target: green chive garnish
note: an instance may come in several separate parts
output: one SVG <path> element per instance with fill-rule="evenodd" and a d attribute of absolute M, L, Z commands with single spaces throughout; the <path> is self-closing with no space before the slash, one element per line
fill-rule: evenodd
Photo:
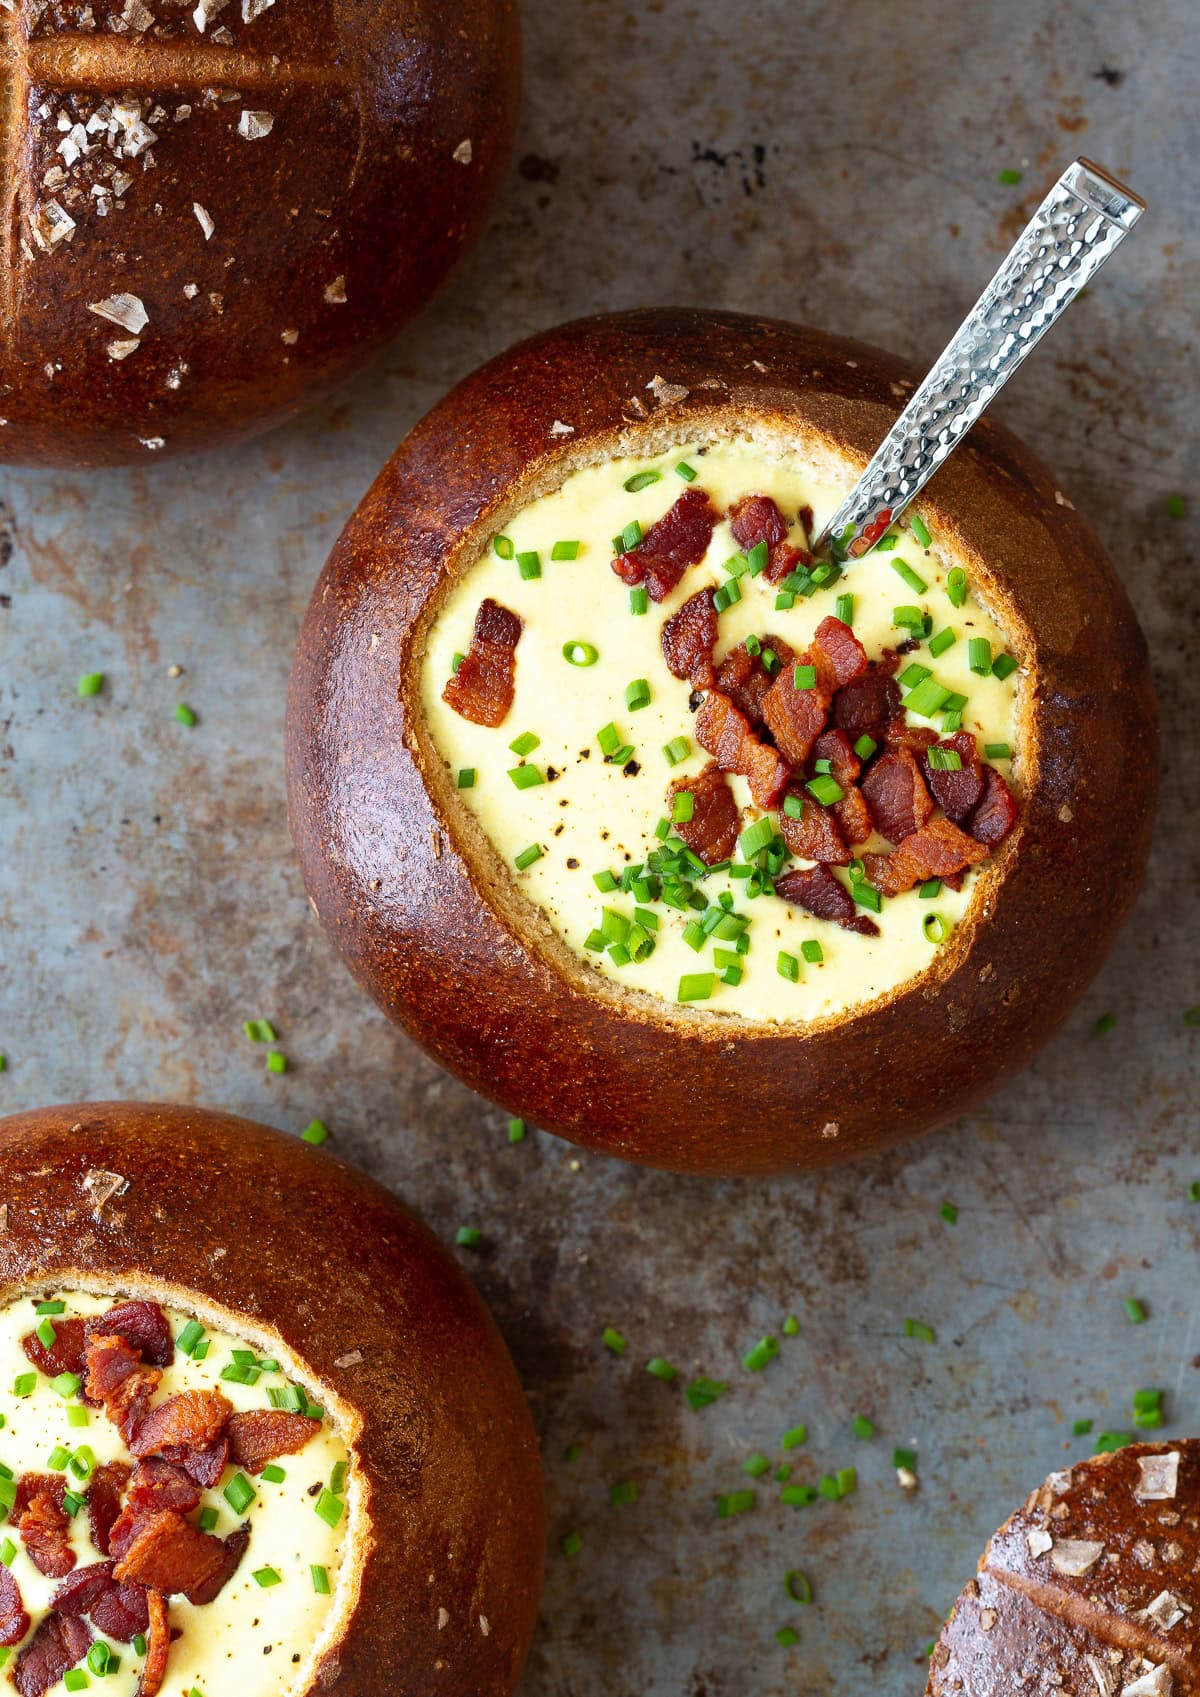
<path fill-rule="evenodd" d="M 776 1630 L 775 1637 L 777 1644 L 784 1648 L 790 1648 L 799 1642 L 799 1634 L 790 1626 Z"/>
<path fill-rule="evenodd" d="M 906 584 L 917 594 L 925 594 L 928 588 L 926 581 L 903 559 L 897 558 L 890 562 L 892 567 Z"/>
<path fill-rule="evenodd" d="M 816 670 L 814 665 L 798 664 L 794 667 L 793 682 L 796 690 L 810 690 L 816 688 Z"/>
<path fill-rule="evenodd" d="M 1146 1310 L 1140 1300 L 1131 1298 L 1124 1301 L 1124 1309 L 1127 1317 L 1131 1323 L 1138 1324 L 1145 1322 L 1147 1318 Z"/>
<path fill-rule="evenodd" d="M 536 844 L 531 844 L 514 857 L 514 864 L 518 870 L 524 870 L 541 858 L 543 852 L 540 846 Z"/>
<path fill-rule="evenodd" d="M 1012 168 L 1006 168 L 999 171 L 997 179 L 998 183 L 1004 186 L 1015 186 L 1021 182 L 1023 175 L 1022 171 Z"/>
<path fill-rule="evenodd" d="M 327 1570 L 324 1566 L 317 1564 L 310 1564 L 310 1574 L 313 1591 L 319 1595 L 329 1595 L 331 1589 Z"/>
<path fill-rule="evenodd" d="M 1186 517 L 1186 503 L 1184 497 L 1174 493 L 1166 498 L 1166 508 L 1168 515 L 1172 520 L 1180 521 Z"/>
<path fill-rule="evenodd" d="M 931 535 L 926 525 L 917 513 L 910 511 L 909 522 L 912 535 L 921 547 L 928 548 L 931 542 Z"/>
<path fill-rule="evenodd" d="M 992 664 L 992 674 L 1000 680 L 1005 680 L 1018 669 L 1019 663 L 1014 657 L 1006 653 L 1002 653 L 996 656 Z"/>
<path fill-rule="evenodd" d="M 752 1510 L 756 1503 L 756 1492 L 751 1489 L 744 1489 L 719 1496 L 715 1499 L 718 1518 L 730 1518 Z"/>
<path fill-rule="evenodd" d="M 1116 1027 L 1116 1018 L 1113 1013 L 1109 1012 L 1100 1016 L 1095 1023 L 1094 1029 L 1097 1035 L 1105 1035 Z"/>
<path fill-rule="evenodd" d="M 699 973 L 697 974 L 684 974 L 680 979 L 677 999 L 680 1003 L 707 999 L 711 996 L 715 981 L 715 973 Z"/>
<path fill-rule="evenodd" d="M 599 658 L 598 651 L 593 645 L 580 641 L 569 641 L 563 645 L 562 652 L 564 658 L 570 664 L 577 667 L 584 668 L 594 665 Z"/>
<path fill-rule="evenodd" d="M 262 1589 L 270 1588 L 281 1583 L 281 1576 L 278 1571 L 270 1567 L 266 1567 L 253 1571 L 252 1578 Z"/>
<path fill-rule="evenodd" d="M 632 615 L 639 616 L 646 614 L 648 610 L 648 590 L 644 587 L 635 587 L 630 590 L 629 595 L 630 611 Z"/>
<path fill-rule="evenodd" d="M 673 739 L 663 747 L 663 753 L 669 766 L 675 766 L 687 758 L 691 751 L 691 746 L 689 741 L 686 737 L 680 736 Z"/>
<path fill-rule="evenodd" d="M 806 783 L 805 788 L 816 801 L 825 806 L 832 806 L 843 798 L 844 792 L 836 780 L 831 775 L 821 774 Z"/>
<path fill-rule="evenodd" d="M 777 1339 L 772 1336 L 767 1335 L 754 1345 L 743 1358 L 743 1366 L 747 1371 L 760 1372 L 779 1354 L 780 1346 Z"/>
<path fill-rule="evenodd" d="M 674 468 L 677 475 L 681 477 L 684 481 L 690 483 L 694 481 L 698 475 L 694 468 L 686 462 L 681 461 Z"/>
<path fill-rule="evenodd" d="M 728 1389 L 728 1382 L 715 1381 L 704 1376 L 699 1376 L 690 1383 L 685 1393 L 690 1408 L 697 1412 L 709 1406 L 723 1396 Z"/>
<path fill-rule="evenodd" d="M 57 1337 L 52 1321 L 47 1317 L 38 1324 L 35 1334 L 46 1349 L 50 1350 L 54 1347 Z"/>
<path fill-rule="evenodd" d="M 867 1416 L 857 1415 L 851 1423 L 851 1429 L 854 1435 L 861 1440 L 867 1440 L 875 1436 L 877 1429 L 872 1421 Z"/>
<path fill-rule="evenodd" d="M 1093 1420 L 1089 1418 L 1075 1420 L 1073 1424 L 1072 1429 L 1073 1435 L 1078 1436 L 1088 1435 L 1092 1432 L 1094 1424 Z"/>
<path fill-rule="evenodd" d="M 478 1227 L 464 1226 L 457 1229 L 455 1241 L 458 1246 L 467 1247 L 476 1247 L 481 1242 L 482 1234 Z"/>
<path fill-rule="evenodd" d="M 235 1513 L 242 1513 L 256 1497 L 257 1492 L 243 1473 L 237 1472 L 224 1488 L 222 1493 L 233 1509 Z"/>
<path fill-rule="evenodd" d="M 579 556 L 580 544 L 578 540 L 561 540 L 555 542 L 552 547 L 551 556 L 552 561 L 569 561 L 574 560 Z"/>
<path fill-rule="evenodd" d="M 273 1074 L 282 1074 L 287 1071 L 288 1064 L 286 1056 L 281 1051 L 271 1051 L 266 1058 L 266 1070 Z"/>
<path fill-rule="evenodd" d="M 270 1483 L 283 1483 L 286 1479 L 286 1471 L 272 1462 L 263 1467 L 260 1478 Z"/>
<path fill-rule="evenodd" d="M 246 1020 L 243 1027 L 245 1033 L 251 1042 L 260 1043 L 274 1043 L 277 1039 L 277 1033 L 269 1020 Z"/>
<path fill-rule="evenodd" d="M 893 1450 L 892 1464 L 894 1468 L 899 1469 L 904 1468 L 911 1472 L 915 1472 L 917 1465 L 917 1455 L 912 1449 L 898 1447 Z"/>
<path fill-rule="evenodd" d="M 81 1377 L 69 1372 L 64 1372 L 51 1380 L 52 1388 L 65 1400 L 74 1396 L 79 1390 L 82 1382 Z"/>
<path fill-rule="evenodd" d="M 186 704 L 181 702 L 175 707 L 174 716 L 177 722 L 187 727 L 194 727 L 198 722 L 196 713 Z"/>
<path fill-rule="evenodd" d="M 783 1450 L 790 1450 L 801 1446 L 806 1443 L 808 1435 L 806 1426 L 802 1424 L 793 1427 L 784 1433 L 781 1442 Z"/>
<path fill-rule="evenodd" d="M 936 1333 L 934 1328 L 925 1323 L 912 1318 L 905 1318 L 904 1323 L 904 1335 L 909 1338 L 932 1344 L 936 1342 Z"/>
<path fill-rule="evenodd" d="M 656 1356 L 646 1363 L 646 1371 L 661 1381 L 667 1383 L 674 1382 L 679 1376 L 677 1368 L 664 1358 Z"/>
<path fill-rule="evenodd" d="M 511 539 L 503 535 L 498 535 L 493 538 L 493 550 L 497 557 L 508 561 L 514 557 L 514 545 Z"/>
<path fill-rule="evenodd" d="M 760 1478 L 772 1469 L 769 1458 L 759 1452 L 755 1452 L 743 1462 L 743 1471 L 752 1478 Z"/>
<path fill-rule="evenodd" d="M 609 1489 L 609 1501 L 611 1506 L 622 1506 L 631 1504 L 636 1502 L 638 1497 L 637 1483 L 632 1480 L 626 1480 L 613 1484 Z"/>
<path fill-rule="evenodd" d="M 992 663 L 991 645 L 989 639 L 978 637 L 969 638 L 968 647 L 969 665 L 972 672 L 985 676 L 991 671 Z"/>
<path fill-rule="evenodd" d="M 930 638 L 928 645 L 930 655 L 936 658 L 953 646 L 957 639 L 956 634 L 952 628 L 947 627 Z"/>
<path fill-rule="evenodd" d="M 517 554 L 516 559 L 521 580 L 533 580 L 541 577 L 540 557 L 537 551 L 526 551 Z"/>
<path fill-rule="evenodd" d="M 967 580 L 965 572 L 962 568 L 955 567 L 948 573 L 946 583 L 947 596 L 954 607 L 961 608 L 965 603 L 967 591 Z"/>
<path fill-rule="evenodd" d="M 456 783 L 458 789 L 469 789 L 475 786 L 478 772 L 473 768 L 463 768 L 458 770 Z"/>
<path fill-rule="evenodd" d="M 519 757 L 523 758 L 540 745 L 540 739 L 534 732 L 528 731 L 520 734 L 510 742 L 509 749 Z"/>
<path fill-rule="evenodd" d="M 800 1323 L 798 1317 L 793 1314 L 789 1314 L 785 1319 L 781 1328 L 785 1336 L 791 1337 L 799 1335 L 800 1331 Z"/>
<path fill-rule="evenodd" d="M 631 711 L 643 708 L 649 704 L 651 697 L 649 684 L 646 679 L 640 678 L 633 681 L 626 687 L 625 698 L 627 709 Z"/>
<path fill-rule="evenodd" d="M 800 973 L 800 964 L 796 956 L 781 950 L 777 957 L 777 968 L 778 974 L 787 980 L 794 983 L 799 981 Z"/>
<path fill-rule="evenodd" d="M 545 781 L 544 776 L 539 768 L 535 766 L 523 765 L 516 768 L 508 769 L 508 775 L 515 788 L 522 791 L 541 786 Z"/>
<path fill-rule="evenodd" d="M 941 1217 L 946 1223 L 953 1225 L 957 1223 L 959 1212 L 957 1206 L 948 1201 L 944 1201 L 940 1208 L 940 1213 Z"/>
<path fill-rule="evenodd" d="M 79 698 L 88 698 L 96 696 L 101 692 L 104 681 L 104 674 L 100 672 L 82 674 L 78 680 L 77 691 Z"/>
<path fill-rule="evenodd" d="M 614 1354 L 620 1356 L 624 1355 L 628 1347 L 628 1340 L 615 1327 L 607 1326 L 602 1333 L 602 1343 Z"/>
<path fill-rule="evenodd" d="M 801 1570 L 791 1570 L 785 1576 L 785 1589 L 789 1597 L 795 1602 L 801 1604 L 811 1604 L 813 1600 L 813 1593 L 811 1583 Z"/>
<path fill-rule="evenodd" d="M 672 798 L 672 810 L 671 819 L 672 823 L 687 823 L 692 820 L 694 812 L 694 796 L 692 792 L 686 791 L 678 791 Z"/>
<path fill-rule="evenodd" d="M 212 1531 L 219 1522 L 219 1511 L 212 1506 L 201 1509 L 198 1519 L 199 1526 L 202 1531 Z"/>
<path fill-rule="evenodd" d="M 577 1530 L 572 1530 L 561 1539 L 561 1547 L 565 1557 L 572 1558 L 578 1554 L 583 1548 L 583 1538 Z"/>
<path fill-rule="evenodd" d="M 835 609 L 836 617 L 848 626 L 852 625 L 855 605 L 855 596 L 851 593 L 843 593 L 836 598 Z"/>
<path fill-rule="evenodd" d="M 335 1528 L 339 1523 L 344 1512 L 345 1505 L 339 1498 L 326 1488 L 321 1493 L 315 1506 L 315 1513 L 331 1528 Z"/>
<path fill-rule="evenodd" d="M 524 1119 L 513 1117 L 508 1120 L 508 1140 L 510 1144 L 516 1144 L 522 1142 L 526 1136 L 526 1125 Z"/>

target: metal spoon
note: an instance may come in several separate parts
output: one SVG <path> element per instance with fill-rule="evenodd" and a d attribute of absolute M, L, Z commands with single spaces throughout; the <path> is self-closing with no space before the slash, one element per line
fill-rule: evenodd
<path fill-rule="evenodd" d="M 1144 212 L 1145 203 L 1098 165 L 1081 158 L 1067 168 L 1050 191 L 973 308 L 881 444 L 863 474 L 814 543 L 815 551 L 841 559 L 861 557 L 872 549 L 970 429 L 1006 381 L 1122 240 Z"/>

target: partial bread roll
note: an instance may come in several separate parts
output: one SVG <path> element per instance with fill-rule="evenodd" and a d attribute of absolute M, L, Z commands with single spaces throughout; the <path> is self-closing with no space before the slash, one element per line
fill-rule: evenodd
<path fill-rule="evenodd" d="M 0 460 L 85 465 L 150 460 L 263 428 L 298 408 L 362 362 L 373 345 L 400 326 L 438 286 L 479 224 L 509 153 L 518 96 L 518 23 L 511 0 L 254 0 L 6 0 L 0 19 L 5 60 L 3 146 L 9 198 L 0 269 Z"/>
<path fill-rule="evenodd" d="M 1200 1688 L 1200 1440 L 1185 1440 L 1169 1445 L 1135 1445 L 1052 1474 L 991 1540 L 976 1577 L 964 1589 L 934 1651 L 926 1697 L 1022 1697 L 1051 1690 L 1066 1697 L 1193 1697 Z"/>

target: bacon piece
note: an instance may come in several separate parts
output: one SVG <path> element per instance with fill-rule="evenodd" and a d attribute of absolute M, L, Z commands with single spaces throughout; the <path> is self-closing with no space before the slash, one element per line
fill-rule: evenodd
<path fill-rule="evenodd" d="M 694 689 L 708 688 L 714 683 L 713 651 L 718 637 L 718 618 L 713 606 L 711 589 L 703 589 L 691 596 L 664 623 L 661 635 L 661 648 L 668 667 L 675 678 L 688 679 Z"/>
<path fill-rule="evenodd" d="M 148 1616 L 147 1649 L 138 1689 L 138 1697 L 158 1697 L 165 1677 L 171 1639 L 171 1635 L 166 1600 L 159 1591 L 151 1589 L 147 1592 Z"/>
<path fill-rule="evenodd" d="M 848 865 L 851 856 L 834 814 L 804 791 L 803 786 L 794 781 L 788 786 L 788 793 L 801 799 L 803 812 L 798 820 L 783 811 L 779 818 L 780 830 L 791 852 L 801 858 L 828 864 Z"/>
<path fill-rule="evenodd" d="M 34 1331 L 21 1339 L 21 1346 L 26 1356 L 37 1369 L 48 1377 L 53 1378 L 63 1373 L 69 1373 L 82 1377 L 84 1370 L 85 1322 L 82 1318 L 49 1317 L 56 1337 L 54 1343 L 48 1350 Z"/>
<path fill-rule="evenodd" d="M 912 725 L 902 716 L 889 721 L 884 728 L 884 741 L 887 748 L 894 751 L 906 748 L 921 758 L 927 749 L 938 741 L 937 733 L 930 728 Z"/>
<path fill-rule="evenodd" d="M 975 736 L 969 732 L 961 731 L 932 745 L 959 754 L 961 768 L 953 772 L 931 766 L 928 751 L 923 758 L 925 777 L 935 801 L 955 824 L 963 824 L 982 798 L 984 791 L 984 776 L 979 759 Z"/>
<path fill-rule="evenodd" d="M 934 807 L 916 759 L 907 747 L 885 753 L 874 760 L 863 782 L 862 793 L 876 829 L 891 842 L 898 844 L 919 829 L 929 817 Z"/>
<path fill-rule="evenodd" d="M 515 687 L 515 652 L 524 624 L 518 616 L 490 598 L 485 598 L 478 609 L 469 648 L 458 669 L 448 680 L 441 697 L 459 715 L 475 723 L 494 729 L 503 722 L 512 705 Z"/>
<path fill-rule="evenodd" d="M 612 561 L 612 569 L 626 583 L 632 586 L 645 583 L 650 599 L 660 603 L 679 582 L 687 568 L 703 560 L 719 517 L 707 494 L 699 489 L 691 488 L 678 498 L 669 511 L 649 527 L 638 546 Z"/>
<path fill-rule="evenodd" d="M 859 913 L 849 893 L 827 866 L 819 864 L 810 869 L 789 871 L 775 882 L 775 891 L 783 900 L 802 907 L 819 918 L 833 922 L 848 931 L 865 936 L 879 936 L 878 926 L 867 915 Z"/>
<path fill-rule="evenodd" d="M 863 673 L 838 690 L 832 701 L 832 721 L 854 742 L 866 734 L 878 743 L 882 742 L 887 722 L 899 716 L 901 708 L 900 690 L 893 677 L 878 664 L 873 664 Z"/>
<path fill-rule="evenodd" d="M 228 1437 L 222 1435 L 203 1448 L 191 1448 L 186 1445 L 166 1445 L 158 1452 L 164 1460 L 182 1469 L 195 1484 L 203 1489 L 212 1489 L 218 1484 L 227 1464 L 229 1445 Z"/>
<path fill-rule="evenodd" d="M 793 661 L 793 649 L 779 638 L 768 635 L 761 638 L 761 655 L 752 655 L 743 644 L 731 649 L 716 672 L 716 686 L 731 698 L 755 727 L 762 723 L 764 699 L 771 687 L 774 677 Z M 768 672 L 762 661 L 762 654 L 770 651 L 779 663 L 773 672 Z"/>
<path fill-rule="evenodd" d="M 841 832 L 848 844 L 856 845 L 866 841 L 872 833 L 872 819 L 865 800 L 855 785 L 862 769 L 862 763 L 843 730 L 827 730 L 817 739 L 813 752 L 814 760 L 828 760 L 831 775 L 842 787 L 843 797 L 833 805 L 833 812 Z"/>
<path fill-rule="evenodd" d="M 93 1334 L 88 1336 L 86 1350 L 87 1375 L 85 1388 L 89 1397 L 103 1405 L 108 1416 L 118 1428 L 127 1443 L 146 1414 L 162 1376 L 161 1369 L 142 1365 L 138 1354 L 123 1337 L 115 1335 Z"/>
<path fill-rule="evenodd" d="M 229 1420 L 230 1463 L 257 1475 L 266 1464 L 278 1457 L 299 1452 L 321 1429 L 321 1421 L 291 1412 L 272 1410 L 238 1412 Z"/>
<path fill-rule="evenodd" d="M 798 548 L 788 542 L 788 526 L 773 499 L 767 495 L 755 494 L 738 499 L 730 509 L 731 528 L 740 548 L 747 551 L 765 540 L 768 546 L 768 561 L 764 573 L 769 582 L 776 583 L 786 576 L 800 563 L 810 564 L 812 557 L 805 549 Z"/>
<path fill-rule="evenodd" d="M 149 1594 L 145 1587 L 135 1583 L 119 1584 L 114 1583 L 100 1595 L 89 1612 L 89 1617 L 96 1629 L 108 1637 L 129 1643 L 140 1633 L 145 1633 L 149 1623 L 147 1598 Z"/>
<path fill-rule="evenodd" d="M 181 1467 L 161 1457 L 153 1456 L 139 1462 L 129 1482 L 122 1511 L 110 1530 L 109 1553 L 119 1561 L 126 1555 L 142 1523 L 151 1516 L 168 1510 L 186 1515 L 199 1505 L 201 1489 Z"/>
<path fill-rule="evenodd" d="M 801 766 L 807 761 L 814 743 L 824 727 L 830 704 L 830 693 L 820 686 L 820 673 L 816 688 L 798 689 L 795 685 L 795 666 L 789 665 L 780 670 L 763 702 L 763 717 L 782 754 L 792 766 Z M 801 655 L 800 664 L 812 663 L 811 657 Z"/>
<path fill-rule="evenodd" d="M 863 856 L 865 875 L 885 896 L 895 896 L 931 878 L 948 878 L 984 858 L 987 850 L 948 819 L 939 816 L 930 819 L 917 831 L 902 840 L 891 855 L 869 854 Z"/>
<path fill-rule="evenodd" d="M 132 1469 L 123 1462 L 114 1461 L 99 1465 L 93 1473 L 86 1497 L 92 1542 L 103 1555 L 109 1555 L 109 1542 L 112 1530 L 121 1512 L 121 1498 L 129 1482 Z"/>
<path fill-rule="evenodd" d="M 64 1617 L 51 1612 L 42 1619 L 32 1639 L 19 1652 L 11 1677 L 21 1697 L 40 1697 L 60 1681 L 65 1673 L 85 1657 L 94 1636 L 85 1621 L 77 1617 Z"/>
<path fill-rule="evenodd" d="M 713 762 L 695 777 L 672 780 L 667 789 L 668 817 L 674 795 L 685 790 L 693 796 L 693 811 L 691 820 L 672 823 L 672 828 L 691 851 L 711 866 L 730 859 L 736 842 L 740 823 L 740 812 L 726 778 Z M 234 1416 L 235 1421 L 250 1416 Z"/>
<path fill-rule="evenodd" d="M 868 669 L 868 658 L 865 650 L 849 626 L 834 616 L 826 616 L 818 626 L 810 645 L 810 661 L 816 666 L 818 687 L 830 695 L 854 681 Z"/>
<path fill-rule="evenodd" d="M 184 1446 L 190 1449 L 203 1449 L 220 1437 L 233 1411 L 232 1405 L 221 1392 L 209 1390 L 192 1390 L 172 1395 L 150 1411 L 138 1426 L 130 1443 L 131 1450 L 139 1457 L 159 1452 L 164 1446 Z"/>
<path fill-rule="evenodd" d="M 63 1506 L 65 1481 L 62 1475 L 24 1474 L 18 1481 L 10 1518 L 15 1525 L 31 1560 L 41 1573 L 52 1578 L 62 1578 L 74 1568 L 77 1559 L 69 1538 L 70 1519 Z"/>
<path fill-rule="evenodd" d="M 1001 773 L 995 768 L 985 763 L 983 767 L 984 785 L 983 797 L 971 815 L 967 827 L 972 838 L 990 847 L 995 847 L 1007 836 L 1016 822 L 1018 815 L 1017 803 Z"/>
<path fill-rule="evenodd" d="M 759 740 L 745 715 L 721 691 L 711 690 L 706 695 L 695 721 L 695 734 L 700 746 L 710 753 L 723 771 L 739 773 L 747 778 L 753 800 L 759 807 L 772 808 L 790 776 L 788 766 L 777 750 L 769 747 Z"/>
<path fill-rule="evenodd" d="M 237 1569 L 249 1543 L 251 1535 L 249 1525 L 244 1525 L 227 1536 L 223 1543 L 223 1554 L 221 1563 L 204 1583 L 185 1593 L 188 1601 L 197 1606 L 205 1605 L 213 1601 Z"/>
<path fill-rule="evenodd" d="M 24 1608 L 18 1583 L 8 1568 L 0 1565 L 0 1646 L 10 1647 L 20 1643 L 27 1633 L 31 1624 L 29 1615 Z"/>
<path fill-rule="evenodd" d="M 140 1300 L 131 1300 L 114 1306 L 103 1314 L 91 1317 L 85 1324 L 88 1338 L 94 1335 L 121 1336 L 146 1364 L 164 1368 L 173 1365 L 175 1352 L 174 1341 L 169 1322 L 158 1303 Z"/>
<path fill-rule="evenodd" d="M 133 1582 L 164 1593 L 192 1592 L 205 1585 L 221 1567 L 225 1559 L 225 1548 L 220 1539 L 198 1529 L 176 1511 L 166 1510 L 138 1520 L 127 1550 L 114 1566 L 114 1576 L 120 1583 Z"/>

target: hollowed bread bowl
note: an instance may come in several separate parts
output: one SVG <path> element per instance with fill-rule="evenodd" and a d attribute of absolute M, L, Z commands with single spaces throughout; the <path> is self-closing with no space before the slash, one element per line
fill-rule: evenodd
<path fill-rule="evenodd" d="M 371 1696 L 383 1689 L 468 1696 L 511 1693 L 533 1630 L 543 1561 L 543 1494 L 534 1433 L 513 1366 L 484 1305 L 449 1253 L 390 1194 L 325 1152 L 241 1118 L 179 1106 L 84 1102 L 0 1120 L 0 1339 L 5 1375 L 0 1453 L 12 1475 L 2 1492 L 12 1546 L 0 1584 L 0 1639 L 19 1691 L 40 1691 L 45 1670 L 92 1655 L 122 1661 L 111 1692 L 198 1690 L 205 1697 Z M 160 1593 L 166 1684 L 154 1679 L 155 1594 Z M 141 1635 L 117 1608 L 109 1581 L 133 1586 L 119 1598 L 141 1616 Z M 115 1479 L 107 1517 L 93 1494 Z M 126 1379 L 106 1371 L 124 1354 Z"/>
<path fill-rule="evenodd" d="M 446 1067 L 512 1112 L 595 1149 L 662 1167 L 730 1174 L 801 1169 L 879 1149 L 961 1113 L 1024 1064 L 1066 1015 L 1102 962 L 1143 876 L 1156 794 L 1157 732 L 1145 644 L 1111 563 L 1052 475 L 1000 425 L 985 420 L 934 479 L 893 555 L 877 550 L 816 592 L 800 565 L 786 612 L 753 547 L 715 567 L 737 538 L 726 496 L 772 480 L 798 543 L 831 511 L 912 391 L 915 372 L 886 352 L 783 323 L 709 312 L 660 310 L 578 321 L 517 346 L 462 382 L 405 439 L 346 527 L 321 575 L 301 631 L 290 690 L 287 757 L 291 822 L 310 901 L 345 962 L 384 1010 Z M 625 910 L 572 927 L 528 892 L 555 892 L 555 782 L 580 814 L 579 770 L 609 786 L 612 838 L 637 865 L 664 843 L 621 835 L 643 784 L 645 821 L 672 807 L 669 735 L 682 730 L 686 775 L 706 757 L 704 690 L 653 671 L 662 617 L 699 589 L 724 582 L 721 622 L 802 651 L 818 615 L 847 614 L 878 672 L 900 669 L 900 685 L 945 668 L 1004 716 L 1004 787 L 1016 800 L 1016 823 L 970 872 L 965 894 L 939 890 L 953 916 L 914 954 L 924 917 L 915 886 L 882 911 L 905 916 L 894 962 L 868 977 L 874 945 L 818 921 L 811 936 L 769 898 L 745 911 L 772 915 L 739 963 L 736 913 L 721 955 L 681 953 L 682 920 L 661 906 L 656 952 L 613 967 L 612 940 L 645 893 L 606 898 L 603 859 L 574 853 L 570 888 Z M 515 623 L 515 706 L 487 736 L 443 705 L 454 693 L 485 590 Z M 637 550 L 668 505 L 708 489 L 720 519 L 705 559 L 636 614 Z M 786 832 L 785 809 L 750 800 L 736 819 L 739 832 L 765 815 Z M 791 654 L 780 675 L 811 689 L 813 671 L 807 650 Z M 860 849 L 833 860 L 865 897 Z M 675 991 L 675 970 L 693 960 L 708 969 Z M 623 747 L 582 749 L 597 724 Z M 956 570 L 970 586 L 966 607 L 948 598 Z M 570 492 L 593 490 L 598 516 L 587 543 L 588 501 Z M 609 694 L 586 695 L 612 658 Z M 638 510 L 647 523 L 608 540 Z M 756 862 L 777 869 L 776 844 Z"/>

